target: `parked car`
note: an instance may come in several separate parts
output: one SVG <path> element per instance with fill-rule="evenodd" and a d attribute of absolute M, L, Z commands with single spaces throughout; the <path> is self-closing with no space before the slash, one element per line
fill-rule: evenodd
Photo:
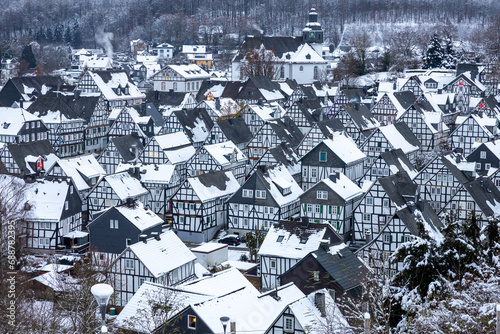
<path fill-rule="evenodd" d="M 224 237 L 217 242 L 227 244 L 229 245 L 236 246 L 240 245 L 241 241 L 240 240 L 237 236 L 228 236 Z"/>

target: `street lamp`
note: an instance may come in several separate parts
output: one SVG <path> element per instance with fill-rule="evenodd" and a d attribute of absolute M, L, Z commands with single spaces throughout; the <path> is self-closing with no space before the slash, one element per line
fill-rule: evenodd
<path fill-rule="evenodd" d="M 107 304 L 110 297 L 114 292 L 113 287 L 108 284 L 99 283 L 101 284 L 96 284 L 91 287 L 91 292 L 94 296 L 99 306 L 102 318 L 102 322 L 101 333 L 107 333 L 107 328 L 105 325 L 105 317 Z"/>
<path fill-rule="evenodd" d="M 224 334 L 226 334 L 226 328 L 229 321 L 230 320 L 229 317 L 225 316 L 224 316 L 220 318 L 220 320 L 222 324 L 224 330 Z"/>

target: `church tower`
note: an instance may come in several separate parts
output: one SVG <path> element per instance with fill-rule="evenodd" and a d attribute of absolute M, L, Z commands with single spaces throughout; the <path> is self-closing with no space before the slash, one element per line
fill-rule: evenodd
<path fill-rule="evenodd" d="M 312 44 L 313 43 L 323 44 L 324 34 L 321 25 L 318 21 L 318 15 L 314 6 L 309 13 L 309 20 L 304 29 L 302 34 L 303 42 Z"/>

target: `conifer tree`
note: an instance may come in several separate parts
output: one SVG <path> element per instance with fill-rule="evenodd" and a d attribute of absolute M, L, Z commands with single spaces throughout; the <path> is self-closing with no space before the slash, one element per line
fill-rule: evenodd
<path fill-rule="evenodd" d="M 424 63 L 423 66 L 424 69 L 433 68 L 438 68 L 442 66 L 444 58 L 444 52 L 442 47 L 441 42 L 437 34 L 433 34 L 429 43 L 427 49 L 423 58 Z"/>
<path fill-rule="evenodd" d="M 36 68 L 37 64 L 35 57 L 32 50 L 32 46 L 30 45 L 26 45 L 23 50 L 22 53 L 21 57 L 21 61 L 26 61 L 30 69 L 32 69 Z"/>

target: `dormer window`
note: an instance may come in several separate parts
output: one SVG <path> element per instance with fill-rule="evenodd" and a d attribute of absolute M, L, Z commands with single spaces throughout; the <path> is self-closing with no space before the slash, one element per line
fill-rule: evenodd
<path fill-rule="evenodd" d="M 285 236 L 278 236 L 277 242 L 280 243 L 283 241 L 284 237 Z"/>
<path fill-rule="evenodd" d="M 300 244 L 306 244 L 308 240 L 308 237 L 302 236 L 300 239 Z"/>
<path fill-rule="evenodd" d="M 283 195 L 287 195 L 291 193 L 291 187 L 285 187 L 287 188 L 283 188 Z"/>

